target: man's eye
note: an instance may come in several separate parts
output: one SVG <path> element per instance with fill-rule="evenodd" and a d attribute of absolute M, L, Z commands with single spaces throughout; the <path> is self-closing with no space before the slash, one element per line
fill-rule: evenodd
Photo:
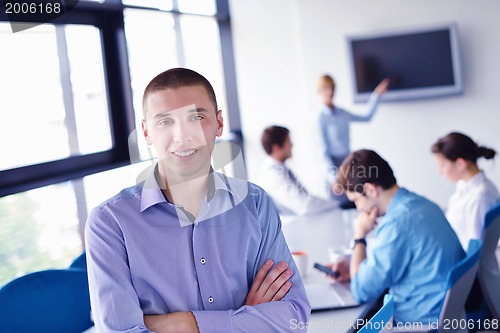
<path fill-rule="evenodd" d="M 191 118 L 194 120 L 202 120 L 203 118 L 203 116 L 199 115 L 195 115 Z"/>
<path fill-rule="evenodd" d="M 173 122 L 172 121 L 167 119 L 166 120 L 162 120 L 158 122 L 158 125 L 162 126 L 169 125 Z"/>

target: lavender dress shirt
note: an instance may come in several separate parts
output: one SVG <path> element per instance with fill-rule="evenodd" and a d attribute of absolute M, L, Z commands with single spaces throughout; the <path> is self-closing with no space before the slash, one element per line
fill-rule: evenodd
<path fill-rule="evenodd" d="M 306 324 L 310 315 L 310 308 L 301 279 L 281 231 L 281 223 L 275 207 L 268 195 L 259 187 L 251 183 L 214 173 L 208 195 L 195 219 L 180 206 L 168 203 L 152 174 L 144 183 L 125 189 L 90 212 L 86 227 L 86 245 L 92 313 L 98 332 L 150 332 L 144 324 L 143 316 L 183 311 L 192 311 L 201 333 L 222 332 L 286 332 L 291 330 L 291 324 L 301 323 Z M 286 261 L 294 273 L 291 278 L 292 286 L 287 295 L 280 301 L 245 307 L 244 302 L 256 274 L 269 257 L 276 263 Z"/>

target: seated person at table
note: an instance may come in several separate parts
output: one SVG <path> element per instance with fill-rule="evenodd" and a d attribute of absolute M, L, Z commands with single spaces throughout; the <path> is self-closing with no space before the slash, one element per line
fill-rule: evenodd
<path fill-rule="evenodd" d="M 495 185 L 488 179 L 483 171 L 479 169 L 477 162 L 478 158 L 483 157 L 487 159 L 493 159 L 496 153 L 493 149 L 478 145 L 469 137 L 461 133 L 454 132 L 440 138 L 431 148 L 440 172 L 449 181 L 456 184 L 455 191 L 448 201 L 446 216 L 466 252 L 470 239 L 480 239 L 483 231 L 485 215 L 487 211 L 500 202 L 500 195 Z"/>
<path fill-rule="evenodd" d="M 292 144 L 288 128 L 277 126 L 269 126 L 263 132 L 261 138 L 262 145 L 268 156 L 265 160 L 262 167 L 260 177 L 259 184 L 267 191 L 274 201 L 281 215 L 304 215 L 315 214 L 334 209 L 338 207 L 338 202 L 331 200 L 325 200 L 309 193 L 285 163 L 292 155 Z"/>
<path fill-rule="evenodd" d="M 98 332 L 213 332 L 284 332 L 289 330 L 291 320 L 307 322 L 310 315 L 310 308 L 300 276 L 294 263 L 282 233 L 279 216 L 269 196 L 257 186 L 245 181 L 226 177 L 213 171 L 210 163 L 216 137 L 222 135 L 223 121 L 212 86 L 206 78 L 195 72 L 184 68 L 174 68 L 159 74 L 146 87 L 143 99 L 144 116 L 143 133 L 148 144 L 153 145 L 158 155 L 158 162 L 146 181 L 123 191 L 92 210 L 86 224 L 86 244 L 90 295 L 93 315 Z M 280 263 L 273 268 L 273 262 Z"/>
<path fill-rule="evenodd" d="M 337 189 L 342 188 L 360 213 L 354 223 L 354 243 L 350 264 L 343 262 L 330 265 L 340 273 L 339 281 L 351 279 L 351 290 L 356 298 L 361 301 L 376 300 L 387 288 L 394 297 L 394 322 L 434 322 L 438 319 L 448 273 L 453 266 L 465 256 L 459 241 L 440 208 L 433 202 L 398 185 L 392 170 L 388 163 L 372 150 L 358 150 L 348 155 L 339 169 L 337 184 Z M 367 255 L 365 237 L 376 225 L 377 227 Z"/>

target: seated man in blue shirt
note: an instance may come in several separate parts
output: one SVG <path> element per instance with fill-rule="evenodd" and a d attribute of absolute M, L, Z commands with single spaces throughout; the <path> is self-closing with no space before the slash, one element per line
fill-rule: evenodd
<path fill-rule="evenodd" d="M 92 210 L 86 226 L 86 244 L 92 313 L 98 332 L 250 332 L 289 332 L 291 321 L 307 323 L 311 311 L 300 275 L 294 274 L 297 270 L 282 233 L 280 220 L 272 201 L 262 189 L 246 181 L 226 177 L 213 171 L 211 167 L 211 157 L 216 137 L 222 135 L 223 121 L 212 86 L 202 75 L 188 69 L 176 68 L 162 73 L 153 79 L 145 89 L 143 101 L 144 116 L 143 130 L 146 141 L 156 149 L 159 161 L 151 174 L 143 183 L 126 189 Z M 280 263 L 273 268 L 274 261 Z"/>
<path fill-rule="evenodd" d="M 351 279 L 351 289 L 355 297 L 361 301 L 373 300 L 379 296 L 387 289 L 394 297 L 394 322 L 435 322 L 438 318 L 446 284 L 447 275 L 453 266 L 465 256 L 457 237 L 439 207 L 427 199 L 398 186 L 392 170 L 388 163 L 372 150 L 358 150 L 348 155 L 339 169 L 336 189 L 345 191 L 349 199 L 355 203 L 357 210 L 361 212 L 354 223 L 354 245 L 349 268 L 345 262 L 335 264 L 331 267 L 341 273 L 339 280 Z M 376 233 L 367 256 L 365 236 L 377 225 Z"/>

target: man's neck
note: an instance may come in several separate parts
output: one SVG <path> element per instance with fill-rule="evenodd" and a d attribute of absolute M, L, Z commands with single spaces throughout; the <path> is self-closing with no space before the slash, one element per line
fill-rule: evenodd
<path fill-rule="evenodd" d="M 284 163 L 285 162 L 287 158 L 284 158 L 282 154 L 274 153 L 273 153 L 269 155 L 270 158 L 280 163 Z"/>
<path fill-rule="evenodd" d="M 387 211 L 387 210 L 395 195 L 400 188 L 396 183 L 395 185 L 394 185 L 390 188 L 386 190 L 383 190 L 379 198 L 379 202 L 378 205 L 379 209 L 379 213 L 380 215 L 384 215 Z"/>
<path fill-rule="evenodd" d="M 187 178 L 178 179 L 180 178 L 166 175 L 160 171 L 159 180 L 163 186 L 162 186 L 162 191 L 169 202 L 182 206 L 189 212 L 195 216 L 197 215 L 203 201 L 206 197 L 208 192 L 208 181 L 210 174 L 208 169 L 206 173 Z"/>

